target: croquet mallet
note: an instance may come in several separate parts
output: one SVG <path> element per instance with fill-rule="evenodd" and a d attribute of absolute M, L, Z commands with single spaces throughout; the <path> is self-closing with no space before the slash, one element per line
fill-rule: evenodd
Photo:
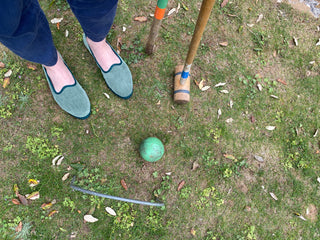
<path fill-rule="evenodd" d="M 155 10 L 153 23 L 151 28 L 148 40 L 146 47 L 146 53 L 150 55 L 153 54 L 155 46 L 155 41 L 158 35 L 162 20 L 165 14 L 166 9 L 168 2 L 168 0 L 158 0 L 157 3 L 156 9 Z"/>
<path fill-rule="evenodd" d="M 197 21 L 191 42 L 189 46 L 189 49 L 186 60 L 184 65 L 179 65 L 175 67 L 174 90 L 173 96 L 174 102 L 182 104 L 190 101 L 190 73 L 191 67 L 199 45 L 205 28 L 211 13 L 215 0 L 203 0 Z"/>

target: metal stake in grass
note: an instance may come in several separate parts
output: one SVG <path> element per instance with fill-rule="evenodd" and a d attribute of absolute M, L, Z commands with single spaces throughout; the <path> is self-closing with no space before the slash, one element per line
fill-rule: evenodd
<path fill-rule="evenodd" d="M 153 23 L 151 28 L 148 40 L 146 47 L 146 51 L 149 55 L 153 54 L 154 50 L 155 41 L 158 35 L 162 20 L 164 16 L 168 1 L 169 0 L 158 0 L 157 5 L 155 10 Z"/>
<path fill-rule="evenodd" d="M 206 25 L 208 21 L 211 11 L 216 0 L 203 0 L 197 21 L 192 39 L 190 44 L 189 49 L 184 67 L 183 65 L 176 66 L 175 70 L 174 89 L 174 101 L 177 103 L 186 103 L 190 101 L 190 73 L 191 67 L 199 45 L 200 41 Z"/>

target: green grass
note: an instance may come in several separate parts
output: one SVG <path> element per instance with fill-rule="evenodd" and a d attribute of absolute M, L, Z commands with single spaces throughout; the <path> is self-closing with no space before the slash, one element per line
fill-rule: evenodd
<path fill-rule="evenodd" d="M 39 1 L 48 17 L 64 17 L 59 30 L 50 23 L 55 44 L 76 77 L 89 95 L 93 113 L 87 120 L 79 121 L 61 111 L 52 98 L 40 65 L 35 70 L 29 69 L 26 62 L 0 45 L 0 61 L 5 63 L 5 68 L 0 69 L 0 121 L 2 129 L 0 140 L 0 175 L 2 180 L 0 184 L 0 239 L 69 239 L 72 235 L 79 239 L 234 239 L 241 240 L 264 239 L 318 239 L 320 235 L 318 215 L 319 207 L 319 133 L 315 134 L 320 127 L 319 94 L 319 54 L 315 45 L 318 39 L 315 33 L 318 24 L 313 17 L 296 11 L 286 4 L 273 1 L 231 1 L 222 9 L 218 0 L 213 10 L 192 67 L 191 102 L 185 105 L 176 105 L 172 99 L 174 66 L 184 62 L 201 2 L 193 0 L 183 2 L 189 10 L 180 9 L 178 13 L 164 19 L 157 41 L 155 54 L 148 56 L 144 51 L 152 21 L 150 15 L 156 6 L 145 0 L 135 2 L 120 0 L 115 23 L 107 39 L 115 48 L 118 37 L 122 39 L 121 55 L 129 65 L 134 79 L 134 93 L 131 99 L 125 101 L 117 98 L 107 88 L 97 67 L 82 43 L 82 30 L 65 1 Z M 165 208 L 143 206 L 90 196 L 71 190 L 70 183 L 74 175 L 76 184 L 86 189 L 117 196 L 148 201 L 163 201 Z M 159 137 L 165 145 L 165 156 L 155 164 L 144 161 L 139 154 L 139 144 L 149 136 Z M 39 190 L 40 198 L 26 206 L 13 204 L 12 199 L 17 198 L 13 190 L 14 183 L 18 185 L 20 194 L 25 195 Z M 85 223 L 82 218 L 93 208 L 97 223 Z M 210 89 L 202 93 L 193 81 L 205 80 Z M 52 158 L 61 154 L 65 157 L 60 166 L 52 166 Z M 5 72 L 13 70 L 8 87 L 3 88 Z M 135 16 L 149 16 L 145 24 L 134 21 Z M 41 182 L 35 187 L 29 186 L 28 179 L 36 179 Z M 110 216 L 104 208 L 111 207 L 118 215 Z M 41 204 L 55 202 L 51 208 L 43 210 Z M 168 9 L 178 6 L 179 1 L 170 1 Z M 120 185 L 123 178 L 128 185 L 127 191 Z M 14 231 L 21 221 L 23 226 L 21 232 Z M 183 179 L 185 183 L 181 191 L 176 190 Z M 229 42 L 227 47 L 219 46 L 220 42 Z M 62 177 L 69 172 L 69 178 L 62 182 Z M 256 161 L 255 155 L 262 157 L 263 162 Z M 227 85 L 214 88 L 220 81 Z M 261 13 L 263 17 L 259 23 L 255 22 Z M 267 130 L 266 126 L 275 126 L 273 131 Z M 65 38 L 65 30 L 69 30 L 69 36 Z M 298 47 L 292 40 L 298 38 Z M 110 100 L 102 94 L 109 93 Z M 278 201 L 269 194 L 274 193 Z M 218 108 L 222 113 L 218 118 Z"/>

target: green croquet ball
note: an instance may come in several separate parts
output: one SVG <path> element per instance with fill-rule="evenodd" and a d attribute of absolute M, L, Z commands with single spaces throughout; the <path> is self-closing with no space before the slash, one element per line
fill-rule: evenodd
<path fill-rule="evenodd" d="M 160 140 L 158 138 L 154 137 L 149 137 L 142 141 L 141 145 L 140 146 L 140 154 L 143 159 L 149 162 L 155 162 L 159 160 L 163 156 L 164 152 L 164 146 Z"/>

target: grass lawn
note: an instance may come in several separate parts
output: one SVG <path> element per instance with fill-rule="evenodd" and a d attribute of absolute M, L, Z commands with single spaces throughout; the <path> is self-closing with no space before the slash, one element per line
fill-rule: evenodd
<path fill-rule="evenodd" d="M 82 29 L 64 0 L 39 1 L 49 19 L 64 17 L 59 26 L 50 23 L 55 44 L 76 77 L 88 94 L 92 107 L 92 114 L 87 120 L 77 120 L 61 110 L 53 100 L 40 65 L 26 62 L 0 45 L 0 62 L 5 63 L 0 69 L 0 121 L 1 125 L 0 148 L 0 197 L 0 239 L 203 239 L 207 240 L 300 239 L 320 239 L 320 222 L 318 218 L 320 190 L 320 150 L 318 130 L 320 126 L 320 90 L 319 19 L 295 9 L 286 3 L 273 0 L 231 0 L 222 8 L 220 0 L 216 2 L 192 67 L 191 102 L 180 106 L 172 101 L 174 66 L 184 63 L 201 3 L 197 0 L 183 1 L 169 0 L 167 13 L 174 8 L 179 9 L 163 19 L 154 54 L 150 56 L 145 54 L 145 48 L 153 18 L 149 15 L 154 12 L 156 1 L 141 0 L 137 1 L 120 0 L 114 25 L 107 38 L 115 49 L 120 41 L 120 53 L 131 69 L 134 81 L 134 95 L 128 100 L 118 99 L 106 86 L 94 61 L 82 43 Z M 144 161 L 139 154 L 140 143 L 150 135 L 159 138 L 165 146 L 165 154 L 159 161 L 152 163 Z M 71 189 L 70 184 L 73 176 L 77 185 L 89 190 L 126 198 L 165 203 L 165 207 L 150 207 L 91 196 Z M 24 196 L 38 191 L 39 199 L 26 201 Z M 59 155 L 64 157 L 60 165 L 52 165 L 52 160 Z M 90 215 L 99 220 L 93 223 L 84 221 L 84 215 Z M 196 85 L 200 83 L 211 87 L 203 91 Z M 139 16 L 148 17 L 146 22 L 134 21 Z M 36 186 L 30 187 L 30 178 L 39 181 Z M 106 207 L 114 209 L 116 216 L 107 213 Z M 4 76 L 10 69 L 12 73 L 9 79 Z M 121 184 L 122 179 L 126 182 L 127 190 Z"/>

